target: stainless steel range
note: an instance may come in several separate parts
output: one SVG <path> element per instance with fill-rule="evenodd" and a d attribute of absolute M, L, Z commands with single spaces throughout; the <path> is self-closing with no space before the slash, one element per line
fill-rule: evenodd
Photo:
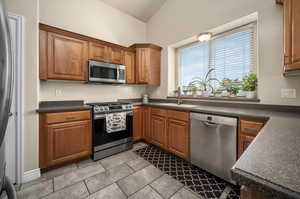
<path fill-rule="evenodd" d="M 132 148 L 133 144 L 132 138 L 133 134 L 133 108 L 132 104 L 127 103 L 111 102 L 106 103 L 93 103 L 87 104 L 93 107 L 92 144 L 93 142 L 92 156 L 93 160 L 98 160 L 106 157 Z"/>

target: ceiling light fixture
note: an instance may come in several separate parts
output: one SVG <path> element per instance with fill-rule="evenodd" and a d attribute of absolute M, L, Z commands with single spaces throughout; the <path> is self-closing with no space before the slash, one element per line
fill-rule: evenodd
<path fill-rule="evenodd" d="M 213 36 L 212 33 L 208 32 L 204 32 L 206 33 L 202 33 L 198 35 L 198 40 L 201 42 L 205 42 L 209 41 L 212 37 Z"/>

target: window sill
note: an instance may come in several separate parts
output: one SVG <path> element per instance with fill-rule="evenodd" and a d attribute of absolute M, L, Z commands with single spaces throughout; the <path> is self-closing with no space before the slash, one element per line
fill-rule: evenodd
<path fill-rule="evenodd" d="M 181 96 L 181 99 L 194 100 L 204 100 L 221 101 L 228 101 L 245 102 L 260 102 L 260 99 L 255 98 L 253 99 L 249 99 L 245 97 L 213 97 L 215 96 L 210 97 L 194 96 L 196 97 L 190 95 L 186 96 Z M 171 99 L 177 99 L 177 97 L 173 96 L 169 96 L 166 98 Z"/>

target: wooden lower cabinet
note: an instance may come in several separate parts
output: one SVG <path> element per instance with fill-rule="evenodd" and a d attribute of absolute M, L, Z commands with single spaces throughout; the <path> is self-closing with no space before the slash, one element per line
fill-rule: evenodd
<path fill-rule="evenodd" d="M 151 139 L 152 143 L 162 148 L 167 148 L 167 119 L 161 116 L 153 115 L 151 115 Z"/>
<path fill-rule="evenodd" d="M 158 108 L 153 108 L 149 107 L 150 111 L 150 135 L 147 136 L 146 141 L 147 141 L 174 154 L 184 159 L 189 160 L 189 137 L 190 133 L 189 128 L 189 112 L 171 110 Z M 149 109 L 147 115 L 149 118 Z"/>
<path fill-rule="evenodd" d="M 143 130 L 143 107 L 139 106 L 135 106 L 133 112 L 133 141 L 138 141 L 142 138 Z"/>
<path fill-rule="evenodd" d="M 143 116 L 142 114 L 143 120 L 143 136 L 142 136 L 144 140 L 150 143 L 151 143 L 151 131 L 150 126 L 151 126 L 150 122 L 151 112 L 151 108 L 149 107 L 144 106 L 142 110 L 143 110 Z"/>
<path fill-rule="evenodd" d="M 76 121 L 78 122 L 73 122 L 57 124 L 49 125 L 47 134 L 48 142 L 48 153 L 47 158 L 48 166 L 53 166 L 57 164 L 78 158 L 89 155 L 91 150 L 91 142 L 90 121 Z"/>
<path fill-rule="evenodd" d="M 263 127 L 264 126 L 264 122 L 258 121 L 240 120 L 239 122 L 238 141 L 238 159 L 248 147 L 255 138 L 259 132 Z"/>
<path fill-rule="evenodd" d="M 248 187 L 244 186 L 242 186 L 240 192 L 240 198 L 243 199 L 270 199 L 270 198 L 266 196 L 259 192 L 253 190 Z"/>
<path fill-rule="evenodd" d="M 59 165 L 75 160 L 85 157 L 88 157 L 91 153 L 91 114 L 89 110 L 87 111 L 64 112 L 62 113 L 44 113 L 40 114 L 40 121 L 39 144 L 39 160 L 40 168 L 44 169 Z"/>
<path fill-rule="evenodd" d="M 242 154 L 248 147 L 255 138 L 254 136 L 250 136 L 241 134 L 239 135 L 238 150 L 238 156 L 239 158 Z"/>
<path fill-rule="evenodd" d="M 189 159 L 189 123 L 184 121 L 169 119 L 168 122 L 168 128 L 167 126 L 168 132 L 168 148 L 170 151 L 186 160 Z"/>

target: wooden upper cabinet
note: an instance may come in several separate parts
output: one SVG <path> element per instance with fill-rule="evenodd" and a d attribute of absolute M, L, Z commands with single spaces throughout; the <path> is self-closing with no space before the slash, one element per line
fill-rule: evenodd
<path fill-rule="evenodd" d="M 123 50 L 119 48 L 109 47 L 108 54 L 108 59 L 110 63 L 112 63 L 122 65 L 124 64 L 124 52 Z"/>
<path fill-rule="evenodd" d="M 138 84 L 159 85 L 160 85 L 161 62 L 161 47 L 151 44 L 136 44 L 130 47 L 137 49 L 136 50 L 136 83 Z"/>
<path fill-rule="evenodd" d="M 126 68 L 126 83 L 129 84 L 134 84 L 136 82 L 135 73 L 135 53 L 130 51 L 125 51 L 124 54 L 124 64 Z"/>
<path fill-rule="evenodd" d="M 89 59 L 92 60 L 104 62 L 117 64 L 122 65 L 124 61 L 124 51 L 120 48 L 114 47 L 110 47 L 104 44 L 93 42 L 89 42 Z"/>
<path fill-rule="evenodd" d="M 150 60 L 149 51 L 151 50 L 144 48 L 140 48 L 136 50 L 136 83 L 141 84 L 147 84 L 148 82 L 148 72 L 150 65 Z"/>
<path fill-rule="evenodd" d="M 48 33 L 48 75 L 48 79 L 74 80 L 78 80 L 83 81 L 87 80 L 87 58 L 88 42 L 80 40 L 69 37 L 64 36 L 53 33 Z"/>
<path fill-rule="evenodd" d="M 119 45 L 96 39 L 72 32 L 49 26 L 44 24 L 40 24 L 39 51 L 39 65 L 40 79 L 45 80 L 51 79 L 60 80 L 88 81 L 88 60 L 91 60 L 122 65 L 126 65 L 126 83 L 133 84 L 160 85 L 161 66 L 161 52 L 162 48 L 153 44 L 135 44 L 128 48 Z"/>
<path fill-rule="evenodd" d="M 300 36 L 299 38 L 300 32 L 300 1 L 298 0 L 285 0 L 281 2 L 283 2 L 284 10 L 284 72 L 286 73 L 298 70 L 300 70 Z"/>
<path fill-rule="evenodd" d="M 93 60 L 97 61 L 106 62 L 107 60 L 108 49 L 107 46 L 106 46 L 102 44 L 93 42 L 89 42 L 89 60 Z"/>

